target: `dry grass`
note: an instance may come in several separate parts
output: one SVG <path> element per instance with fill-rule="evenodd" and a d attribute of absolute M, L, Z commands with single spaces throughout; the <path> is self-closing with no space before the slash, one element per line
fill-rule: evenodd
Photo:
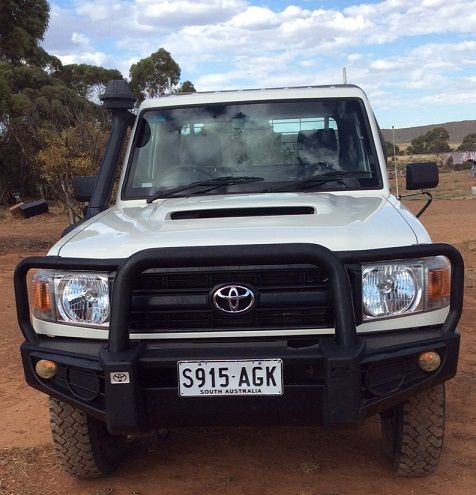
<path fill-rule="evenodd" d="M 438 187 L 429 191 L 435 199 L 445 199 L 449 200 L 460 199 L 476 199 L 476 196 L 472 195 L 471 187 L 476 185 L 476 181 L 472 179 L 468 171 L 442 171 L 440 174 L 440 181 Z M 405 178 L 400 176 L 398 180 L 399 186 L 399 191 L 401 195 L 412 194 L 419 191 L 407 191 L 405 187 Z M 391 178 L 390 181 L 392 192 L 395 193 L 395 179 Z M 423 196 L 416 196 L 405 200 L 419 200 L 423 199 Z"/>
<path fill-rule="evenodd" d="M 64 477 L 64 473 L 59 465 L 52 444 L 39 447 L 23 448 L 6 448 L 0 449 L 0 495 L 64 495 L 64 490 L 60 487 L 62 483 L 58 483 L 58 490 L 50 488 L 55 485 L 55 480 L 61 481 Z M 142 491 L 135 489 L 117 492 L 116 488 L 105 487 L 92 489 L 91 495 L 114 495 L 118 493 L 130 495 L 142 495 Z M 47 478 L 52 484 L 44 482 Z"/>
<path fill-rule="evenodd" d="M 396 142 L 396 147 L 397 145 L 400 150 L 401 151 L 405 151 L 411 144 L 411 142 L 407 142 L 401 143 Z M 456 151 L 456 150 L 461 144 L 461 142 L 455 142 L 449 142 L 449 145 L 451 149 L 451 151 Z"/>
<path fill-rule="evenodd" d="M 0 450 L 0 469 L 1 473 L 0 482 L 0 493 L 7 495 L 38 495 L 42 493 L 41 483 L 34 481 L 39 469 L 43 469 L 46 466 L 52 466 L 56 467 L 56 458 L 54 454 L 52 446 L 48 446 L 25 448 L 5 448 Z M 48 491 L 52 495 L 54 492 Z"/>
<path fill-rule="evenodd" d="M 307 462 L 303 462 L 299 467 L 299 470 L 305 473 L 307 473 L 316 472 L 320 470 L 320 464 L 316 462 L 310 461 L 305 461 Z"/>
<path fill-rule="evenodd" d="M 47 251 L 54 243 L 56 239 L 37 239 L 25 237 L 10 237 L 6 238 L 4 237 L 0 237 L 0 254 L 4 254 L 8 252 L 23 252 L 27 253 Z"/>
<path fill-rule="evenodd" d="M 458 243 L 458 249 L 462 250 L 463 251 L 468 251 L 472 253 L 476 252 L 476 239 L 467 239 L 469 240 L 465 240 L 460 243 Z"/>

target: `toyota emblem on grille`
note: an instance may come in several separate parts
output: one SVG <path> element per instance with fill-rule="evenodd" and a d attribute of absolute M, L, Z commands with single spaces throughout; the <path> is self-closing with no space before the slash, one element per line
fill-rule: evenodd
<path fill-rule="evenodd" d="M 213 295 L 213 303 L 216 308 L 224 312 L 232 314 L 242 313 L 252 308 L 255 304 L 256 299 L 252 290 L 247 287 L 236 285 L 227 285 L 216 290 Z"/>

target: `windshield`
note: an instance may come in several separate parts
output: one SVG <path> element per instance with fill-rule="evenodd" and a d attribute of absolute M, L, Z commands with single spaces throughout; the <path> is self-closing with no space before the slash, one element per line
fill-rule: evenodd
<path fill-rule="evenodd" d="M 122 193 L 122 199 L 143 198 L 160 198 L 162 192 L 166 196 L 186 196 L 204 194 L 229 194 L 289 190 L 286 185 L 292 185 L 292 191 L 356 189 L 375 189 L 381 186 L 378 164 L 361 99 L 327 99 L 323 100 L 274 101 L 262 103 L 218 104 L 144 110 L 139 121 Z M 331 177 L 322 181 L 318 180 L 320 175 Z"/>

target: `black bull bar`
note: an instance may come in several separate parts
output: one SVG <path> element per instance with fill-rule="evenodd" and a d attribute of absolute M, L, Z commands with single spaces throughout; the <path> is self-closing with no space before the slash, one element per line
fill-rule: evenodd
<path fill-rule="evenodd" d="M 333 252 L 318 244 L 285 244 L 159 248 L 147 249 L 136 253 L 126 259 L 97 260 L 93 259 L 66 258 L 55 256 L 25 258 L 17 265 L 14 276 L 15 292 L 19 325 L 27 342 L 37 346 L 40 340 L 31 323 L 27 286 L 27 274 L 30 269 L 54 269 L 116 272 L 111 301 L 111 312 L 108 342 L 101 351 L 100 360 L 106 374 L 128 370 L 132 382 L 126 386 L 114 387 L 106 381 L 106 416 L 114 416 L 113 411 L 119 407 L 126 424 L 108 424 L 110 430 L 130 429 L 131 425 L 140 428 L 143 407 L 141 403 L 140 384 L 136 382 L 137 366 L 144 344 L 130 345 L 129 324 L 132 296 L 132 289 L 135 278 L 147 269 L 225 266 L 230 265 L 280 265 L 311 264 L 325 270 L 329 278 L 335 325 L 335 338 L 333 343 L 326 351 L 326 400 L 335 422 L 356 422 L 360 401 L 360 361 L 365 345 L 364 340 L 357 335 L 352 291 L 346 265 L 410 258 L 418 258 L 444 255 L 451 261 L 451 301 L 448 315 L 442 327 L 442 333 L 449 333 L 454 331 L 461 315 L 463 305 L 464 265 L 461 254 L 452 246 L 445 244 L 429 244 L 370 250 Z M 349 411 L 355 411 L 353 417 L 349 417 Z"/>

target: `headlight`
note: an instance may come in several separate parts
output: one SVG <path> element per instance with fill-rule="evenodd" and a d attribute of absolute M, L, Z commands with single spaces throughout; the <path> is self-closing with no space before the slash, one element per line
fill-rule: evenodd
<path fill-rule="evenodd" d="M 447 258 L 440 256 L 430 258 L 424 258 L 416 260 L 399 260 L 362 266 L 362 307 L 364 320 L 392 317 L 443 308 L 449 304 L 450 290 L 450 264 Z"/>
<path fill-rule="evenodd" d="M 108 322 L 109 316 L 109 294 L 107 277 L 103 275 L 84 273 L 82 274 L 72 274 L 59 277 L 55 276 L 55 297 L 60 319 L 66 322 L 93 325 L 102 325 Z"/>
<path fill-rule="evenodd" d="M 364 314 L 369 317 L 393 316 L 407 312 L 418 306 L 421 300 L 422 285 L 419 279 L 421 278 L 421 272 L 418 268 L 407 265 L 385 265 L 366 267 L 363 271 L 363 278 L 362 282 Z"/>
<path fill-rule="evenodd" d="M 107 327 L 109 322 L 110 307 L 108 278 L 107 274 L 83 272 L 54 272 L 47 270 L 43 270 L 36 273 L 33 278 L 33 313 L 35 317 L 46 320 L 81 325 L 100 327 Z"/>

